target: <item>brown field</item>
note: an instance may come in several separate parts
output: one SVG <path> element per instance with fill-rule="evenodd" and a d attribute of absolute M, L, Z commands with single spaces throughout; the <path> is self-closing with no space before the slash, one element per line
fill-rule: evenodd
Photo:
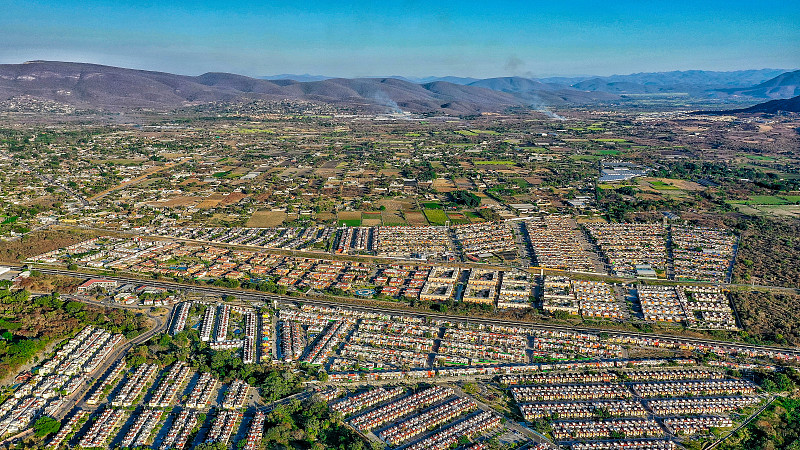
<path fill-rule="evenodd" d="M 197 205 L 197 208 L 202 209 L 208 209 L 216 207 L 219 203 L 220 203 L 221 199 L 205 199 Z"/>
<path fill-rule="evenodd" d="M 337 219 L 340 220 L 360 220 L 362 217 L 362 212 L 360 211 L 342 211 L 337 214 Z"/>
<path fill-rule="evenodd" d="M 171 198 L 165 201 L 153 202 L 148 203 L 153 206 L 172 207 L 185 207 L 194 205 L 201 199 L 197 197 L 187 196 L 180 196 Z"/>
<path fill-rule="evenodd" d="M 362 226 L 368 226 L 366 227 L 373 226 L 379 226 L 383 223 L 381 218 L 365 218 L 363 219 L 362 220 Z"/>
<path fill-rule="evenodd" d="M 19 239 L 12 241 L 0 241 L 0 261 L 21 261 L 27 258 L 84 241 L 96 236 L 94 233 L 81 230 L 62 229 L 48 229 L 50 230 L 36 231 L 32 232 Z"/>
<path fill-rule="evenodd" d="M 446 193 L 447 192 L 451 192 L 456 190 L 457 188 L 454 183 L 450 180 L 438 178 L 433 181 L 432 188 L 437 191 Z"/>
<path fill-rule="evenodd" d="M 677 179 L 661 178 L 643 178 L 642 181 L 660 181 L 666 184 L 672 185 L 680 190 L 691 191 L 701 191 L 707 189 L 700 184 L 690 181 Z M 666 191 L 663 189 L 659 191 Z"/>
<path fill-rule="evenodd" d="M 247 197 L 247 195 L 239 192 L 233 192 L 228 195 L 224 195 L 222 200 L 219 204 L 223 206 L 237 203 L 243 199 Z"/>
<path fill-rule="evenodd" d="M 424 226 L 429 224 L 423 213 L 419 211 L 405 211 L 404 214 L 405 218 L 409 225 L 416 226 Z"/>
<path fill-rule="evenodd" d="M 248 220 L 246 224 L 247 227 L 276 227 L 281 225 L 287 217 L 287 213 L 280 211 L 268 211 L 264 210 L 262 211 L 256 211 Z"/>
<path fill-rule="evenodd" d="M 334 214 L 327 212 L 321 212 L 316 214 L 316 219 L 320 221 L 325 221 L 332 220 L 335 218 Z"/>
<path fill-rule="evenodd" d="M 387 210 L 382 212 L 382 221 L 384 225 L 407 225 L 407 223 L 404 219 L 399 212 L 395 212 Z"/>
<path fill-rule="evenodd" d="M 410 211 L 415 209 L 415 204 L 411 201 L 401 200 L 384 198 L 376 202 L 377 206 L 385 206 L 387 211 Z"/>

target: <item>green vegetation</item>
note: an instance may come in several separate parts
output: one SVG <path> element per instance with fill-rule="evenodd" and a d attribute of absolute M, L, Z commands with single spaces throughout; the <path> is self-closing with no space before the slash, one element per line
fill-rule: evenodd
<path fill-rule="evenodd" d="M 470 208 L 474 208 L 479 206 L 481 202 L 480 197 L 468 191 L 464 190 L 460 190 L 449 193 L 450 198 L 454 203 Z"/>
<path fill-rule="evenodd" d="M 775 161 L 775 158 L 768 156 L 761 155 L 745 154 L 744 157 L 752 160 L 763 161 Z"/>
<path fill-rule="evenodd" d="M 474 161 L 474 164 L 479 165 L 512 165 L 516 164 L 514 161 L 510 160 L 483 160 L 479 161 Z"/>
<path fill-rule="evenodd" d="M 425 209 L 442 209 L 442 207 L 439 203 L 429 202 L 425 202 L 421 204 Z"/>
<path fill-rule="evenodd" d="M 732 291 L 731 297 L 746 332 L 742 332 L 741 336 L 747 341 L 754 344 L 800 345 L 800 295 L 788 293 L 782 293 L 751 291 Z"/>
<path fill-rule="evenodd" d="M 356 227 L 361 226 L 362 219 L 341 219 L 339 220 L 338 221 L 338 225 L 341 226 Z"/>
<path fill-rule="evenodd" d="M 740 449 L 755 450 L 795 450 L 800 448 L 800 398 L 786 398 L 778 397 L 761 415 L 721 444 L 718 448 L 724 450 L 736 450 Z"/>
<path fill-rule="evenodd" d="M 274 368 L 266 365 L 244 364 L 237 351 L 233 350 L 213 351 L 206 342 L 200 341 L 197 330 L 186 330 L 173 337 L 167 334 L 161 334 L 154 337 L 149 344 L 135 347 L 126 357 L 127 363 L 132 366 L 144 363 L 154 363 L 165 367 L 179 360 L 184 361 L 201 372 L 209 372 L 224 382 L 240 379 L 258 388 L 261 396 L 268 403 L 301 391 L 304 378 L 287 368 Z M 319 378 L 322 374 L 318 369 L 308 367 L 307 372 L 310 378 Z"/>
<path fill-rule="evenodd" d="M 47 416 L 41 416 L 34 424 L 34 431 L 37 437 L 45 437 L 51 434 L 55 434 L 59 431 L 61 424 L 58 420 Z"/>
<path fill-rule="evenodd" d="M 440 209 L 424 209 L 423 211 L 428 222 L 432 225 L 436 225 L 440 226 L 445 225 L 446 221 L 448 220 L 445 212 Z"/>
<path fill-rule="evenodd" d="M 243 175 L 239 174 L 236 174 L 231 171 L 224 171 L 222 172 L 217 172 L 212 175 L 213 177 L 221 179 L 237 179 L 241 177 Z"/>
<path fill-rule="evenodd" d="M 652 181 L 648 181 L 648 182 L 654 189 L 661 190 L 679 190 L 681 189 L 671 184 L 669 184 L 659 180 L 654 180 Z"/>
<path fill-rule="evenodd" d="M 50 342 L 72 335 L 75 331 L 87 325 L 94 325 L 116 333 L 121 333 L 130 338 L 135 337 L 146 328 L 146 316 L 125 310 L 97 308 L 78 302 L 65 302 L 60 299 L 58 294 L 32 297 L 27 290 L 10 291 L 7 287 L 0 289 L 0 314 L 3 318 L 1 328 L 3 337 L 0 341 L 0 378 L 15 371 L 22 365 L 29 361 L 38 353 L 45 349 Z"/>
<path fill-rule="evenodd" d="M 741 283 L 772 284 L 800 288 L 800 225 L 800 221 L 785 219 L 778 220 L 759 217 L 749 217 L 734 224 L 735 228 L 741 229 L 741 239 L 737 261 L 734 271 L 734 281 Z"/>
<path fill-rule="evenodd" d="M 371 447 L 357 434 L 351 429 L 343 424 L 341 415 L 332 411 L 324 402 L 310 400 L 305 402 L 294 401 L 286 405 L 280 405 L 269 414 L 265 425 L 266 429 L 263 440 L 266 449 L 315 449 L 364 450 Z"/>
<path fill-rule="evenodd" d="M 753 195 L 747 200 L 742 201 L 742 200 L 731 201 L 730 204 L 762 205 L 784 205 L 790 203 L 788 200 L 780 196 L 770 195 Z"/>

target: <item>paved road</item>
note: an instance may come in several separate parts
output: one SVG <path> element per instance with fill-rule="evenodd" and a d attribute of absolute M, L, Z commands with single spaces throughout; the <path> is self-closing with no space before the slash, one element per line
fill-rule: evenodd
<path fill-rule="evenodd" d="M 239 244 L 157 235 L 126 230 L 112 230 L 94 227 L 61 224 L 70 227 L 108 233 L 122 234 L 194 244 L 219 246 L 227 248 L 233 248 L 264 251 L 282 255 L 329 259 L 334 258 L 341 260 L 364 261 L 393 264 L 399 263 L 418 264 L 425 262 L 420 260 L 400 257 L 390 257 L 375 255 L 349 255 L 333 254 L 329 252 L 308 249 L 298 250 L 274 248 L 243 244 Z M 501 270 L 519 269 L 526 270 L 531 273 L 540 273 L 570 276 L 589 276 L 612 283 L 631 283 L 639 281 L 638 279 L 621 277 L 610 275 L 606 272 L 591 272 L 573 271 L 537 266 L 522 266 L 494 263 L 490 264 L 465 261 L 443 263 L 448 265 L 464 268 L 481 268 Z M 724 288 L 753 288 L 787 292 L 800 294 L 800 289 L 790 287 L 767 285 L 728 283 L 704 282 L 692 282 L 692 284 L 718 286 Z M 658 280 L 659 282 L 669 284 L 686 284 L 686 281 L 666 280 Z"/>
<path fill-rule="evenodd" d="M 354 310 L 406 315 L 430 319 L 437 319 L 493 325 L 500 325 L 557 331 L 597 333 L 607 333 L 625 337 L 643 338 L 684 342 L 696 345 L 722 345 L 732 348 L 750 351 L 765 351 L 780 352 L 800 357 L 800 349 L 790 349 L 773 346 L 760 346 L 693 337 L 662 334 L 621 331 L 609 329 L 574 326 L 540 324 L 528 322 L 490 318 L 472 317 L 404 309 L 388 306 L 374 306 L 324 300 L 306 297 L 293 297 L 267 293 L 209 286 L 199 286 L 168 281 L 150 280 L 121 276 L 102 276 L 104 278 L 126 283 L 133 283 L 176 290 L 183 290 L 219 296 L 231 295 L 241 300 L 262 303 L 270 303 L 274 300 L 285 304 L 301 302 L 312 305 L 344 308 Z M 60 269 L 36 267 L 37 271 L 48 274 L 62 275 L 85 278 L 92 275 L 78 272 Z"/>
<path fill-rule="evenodd" d="M 712 450 L 724 441 L 744 427 L 761 414 L 778 396 L 772 396 L 761 408 L 749 416 L 746 420 L 741 423 L 734 429 L 729 432 L 723 437 L 708 446 L 703 448 L 703 450 Z"/>
<path fill-rule="evenodd" d="M 84 409 L 88 409 L 85 403 L 85 397 L 98 378 L 107 372 L 112 365 L 121 358 L 132 348 L 147 341 L 155 335 L 164 332 L 168 326 L 169 320 L 158 316 L 149 316 L 156 322 L 156 326 L 142 334 L 126 342 L 111 353 L 100 367 L 90 375 L 90 382 L 87 382 L 68 398 L 68 402 L 65 407 L 56 414 L 55 418 L 60 420 L 70 411 L 76 407 L 80 407 Z M 98 302 L 81 300 L 86 303 L 93 304 L 101 304 Z M 108 305 L 102 304 L 102 306 L 110 306 Z"/>

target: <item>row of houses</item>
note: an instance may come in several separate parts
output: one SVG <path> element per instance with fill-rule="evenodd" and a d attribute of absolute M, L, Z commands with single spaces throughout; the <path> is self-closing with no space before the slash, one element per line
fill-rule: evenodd
<path fill-rule="evenodd" d="M 453 395 L 454 392 L 452 388 L 437 386 L 433 386 L 386 404 L 353 418 L 350 423 L 357 429 L 363 432 L 370 431 L 392 422 L 413 412 L 431 405 Z"/>
<path fill-rule="evenodd" d="M 703 414 L 717 414 L 740 410 L 758 403 L 761 399 L 755 396 L 734 396 L 732 397 L 703 397 L 681 398 L 657 399 L 647 401 L 648 407 L 656 414 L 661 416 L 674 415 Z"/>
<path fill-rule="evenodd" d="M 92 424 L 85 434 L 83 435 L 78 444 L 81 448 L 92 448 L 105 447 L 109 437 L 117 428 L 128 413 L 124 410 L 108 408 L 104 410 Z"/>
<path fill-rule="evenodd" d="M 391 426 L 383 430 L 379 433 L 379 437 L 391 445 L 397 446 L 414 438 L 431 429 L 448 422 L 457 417 L 465 413 L 475 410 L 478 404 L 469 398 L 457 397 L 440 404 L 439 404 Z"/>
<path fill-rule="evenodd" d="M 595 401 L 549 402 L 523 403 L 518 405 L 526 421 L 530 421 L 555 417 L 562 419 L 583 419 L 607 415 L 614 417 L 628 416 L 633 417 L 644 417 L 649 413 L 640 402 L 632 400 L 593 400 Z"/>
<path fill-rule="evenodd" d="M 218 381 L 208 373 L 202 373 L 199 378 L 185 403 L 187 408 L 202 409 L 206 408 L 209 406 L 212 394 L 217 386 Z"/>
<path fill-rule="evenodd" d="M 228 410 L 220 410 L 212 423 L 212 425 L 206 437 L 206 442 L 209 443 L 216 442 L 224 444 L 227 444 L 236 426 L 242 419 L 242 414 L 240 411 Z"/>
<path fill-rule="evenodd" d="M 523 222 L 524 231 L 527 241 L 534 253 L 536 265 L 543 267 L 580 272 L 594 272 L 595 270 L 588 251 L 580 244 L 583 242 L 582 233 L 572 217 L 552 215 L 539 218 L 528 219 Z"/>
<path fill-rule="evenodd" d="M 139 447 L 146 446 L 154 429 L 159 422 L 164 412 L 159 409 L 146 409 L 138 415 L 121 442 L 121 447 Z"/>
<path fill-rule="evenodd" d="M 555 440 L 572 440 L 596 438 L 608 438 L 618 434 L 627 437 L 655 437 L 664 435 L 664 430 L 655 420 L 646 418 L 618 418 L 603 420 L 581 420 L 557 421 L 552 423 L 552 434 Z"/>
<path fill-rule="evenodd" d="M 332 409 L 346 416 L 351 415 L 367 408 L 389 400 L 403 394 L 404 389 L 400 387 L 394 387 L 387 390 L 381 387 L 378 387 L 334 402 L 329 405 Z"/>
<path fill-rule="evenodd" d="M 135 404 L 145 388 L 154 377 L 158 371 L 158 366 L 155 364 L 142 364 L 132 371 L 128 373 L 124 383 L 110 403 L 116 407 L 129 407 Z"/>
<path fill-rule="evenodd" d="M 536 401 L 583 400 L 608 399 L 626 399 L 632 397 L 632 393 L 625 385 L 610 383 L 608 384 L 580 384 L 558 385 L 516 386 L 510 388 L 512 395 L 517 403 Z"/>
<path fill-rule="evenodd" d="M 199 415 L 198 411 L 190 409 L 182 409 L 178 414 L 163 440 L 160 450 L 176 449 L 181 450 L 186 446 L 188 439 L 198 421 Z"/>
<path fill-rule="evenodd" d="M 501 418 L 492 412 L 484 411 L 480 412 L 439 430 L 423 439 L 412 444 L 406 447 L 406 450 L 446 450 L 450 448 L 462 438 L 467 438 L 485 433 L 500 427 L 501 423 Z"/>
<path fill-rule="evenodd" d="M 184 384 L 191 372 L 190 367 L 185 363 L 179 361 L 172 366 L 170 370 L 160 381 L 158 386 L 148 402 L 148 406 L 163 408 L 170 406 L 175 399 L 178 391 Z"/>
<path fill-rule="evenodd" d="M 246 401 L 251 388 L 250 385 L 240 380 L 235 380 L 227 389 L 222 405 L 223 408 L 228 409 L 239 409 L 243 407 Z"/>

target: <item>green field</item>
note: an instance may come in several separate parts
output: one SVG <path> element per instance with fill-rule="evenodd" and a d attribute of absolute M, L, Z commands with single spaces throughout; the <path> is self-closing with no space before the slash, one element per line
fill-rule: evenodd
<path fill-rule="evenodd" d="M 661 181 L 655 180 L 657 181 L 651 181 L 647 182 L 650 183 L 653 188 L 659 190 L 679 190 L 681 189 L 673 185 L 665 183 Z"/>
<path fill-rule="evenodd" d="M 600 142 L 619 143 L 627 142 L 627 140 L 626 139 L 614 138 L 600 138 L 598 139 L 593 139 L 593 141 Z"/>
<path fill-rule="evenodd" d="M 620 154 L 621 152 L 620 150 L 610 149 L 604 149 L 594 152 L 598 155 L 610 155 L 615 156 Z"/>
<path fill-rule="evenodd" d="M 444 211 L 440 209 L 424 209 L 423 211 L 428 222 L 432 225 L 445 225 L 446 221 L 448 220 L 446 215 Z"/>
<path fill-rule="evenodd" d="M 485 161 L 474 161 L 474 164 L 479 165 L 514 165 L 515 163 L 514 161 L 508 160 L 489 160 Z"/>
<path fill-rule="evenodd" d="M 532 185 L 522 178 L 514 178 L 510 180 L 519 187 L 522 188 L 527 188 L 531 186 Z"/>
<path fill-rule="evenodd" d="M 786 200 L 791 203 L 795 203 L 800 202 L 800 195 L 783 195 L 779 197 L 786 199 Z"/>
<path fill-rule="evenodd" d="M 432 202 L 426 202 L 421 204 L 423 208 L 428 209 L 442 209 L 442 207 L 440 204 Z"/>
<path fill-rule="evenodd" d="M 468 130 L 457 130 L 459 131 L 455 131 L 455 133 L 464 136 L 476 136 L 479 134 L 475 132 Z"/>
<path fill-rule="evenodd" d="M 361 225 L 361 219 L 342 219 L 338 221 L 338 225 L 341 226 L 357 227 Z"/>
<path fill-rule="evenodd" d="M 786 198 L 777 196 L 763 195 L 755 195 L 746 200 L 741 200 L 731 201 L 728 203 L 734 204 L 757 205 L 786 205 L 792 202 Z M 800 196 L 786 196 L 789 198 L 795 198 Z"/>
<path fill-rule="evenodd" d="M 748 159 L 760 161 L 775 161 L 775 158 L 767 156 L 760 155 L 756 155 L 747 154 L 743 155 L 741 155 Z"/>

